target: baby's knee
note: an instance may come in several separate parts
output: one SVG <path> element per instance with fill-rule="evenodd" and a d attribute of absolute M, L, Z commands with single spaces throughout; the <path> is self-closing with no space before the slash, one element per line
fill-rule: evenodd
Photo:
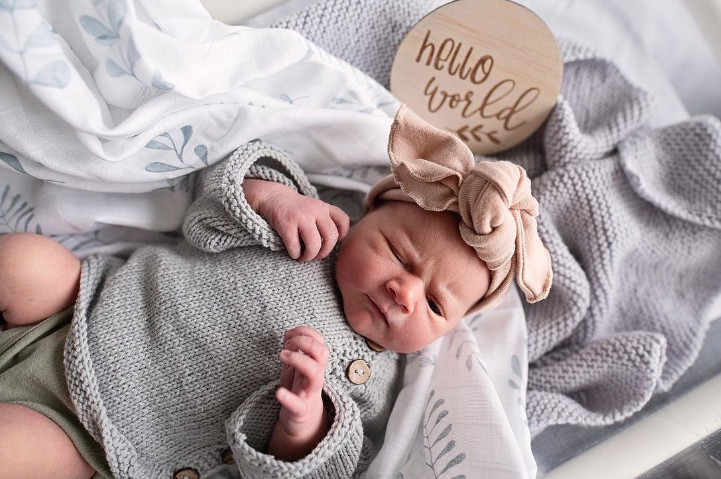
<path fill-rule="evenodd" d="M 62 310 L 73 304 L 77 296 L 80 273 L 80 262 L 68 249 L 51 239 L 38 235 L 27 233 L 12 233 L 0 237 L 0 309 L 5 320 L 12 326 L 30 324 L 37 322 Z"/>

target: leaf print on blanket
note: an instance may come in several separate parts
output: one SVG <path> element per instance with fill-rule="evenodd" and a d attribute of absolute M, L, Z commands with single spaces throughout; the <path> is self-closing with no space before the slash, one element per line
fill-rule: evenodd
<path fill-rule="evenodd" d="M 444 475 L 466 459 L 466 454 L 461 452 L 452 457 L 454 448 L 456 447 L 456 441 L 452 439 L 447 441 L 446 439 L 452 431 L 453 425 L 452 423 L 447 424 L 437 435 L 433 436 L 436 431 L 436 428 L 448 418 L 449 410 L 441 408 L 445 403 L 445 399 L 437 399 L 429 411 L 429 407 L 435 394 L 435 388 L 430 393 L 425 407 L 423 428 L 424 440 L 424 446 L 427 456 L 427 460 L 426 464 L 432 471 L 435 479 L 446 477 L 451 478 L 450 474 L 444 477 Z M 459 475 L 457 476 L 452 476 L 452 479 L 464 479 L 466 475 Z M 437 410 L 438 412 L 434 417 Z"/>
<path fill-rule="evenodd" d="M 447 350 L 449 350 L 454 346 L 456 337 L 463 339 L 457 345 L 455 357 L 459 361 L 462 354 L 466 354 L 465 359 L 465 367 L 470 372 L 473 368 L 474 364 L 478 364 L 482 368 L 484 372 L 488 373 L 482 361 L 482 357 L 475 338 L 474 333 L 478 328 L 475 324 L 483 315 L 480 313 L 467 320 L 465 320 L 454 329 L 451 334 L 447 343 Z"/>
<path fill-rule="evenodd" d="M 182 143 L 179 149 L 176 142 L 169 132 L 165 132 L 157 136 L 146 144 L 145 148 L 164 151 L 172 151 L 182 166 L 178 166 L 165 162 L 156 161 L 150 163 L 145 166 L 145 170 L 152 173 L 164 173 L 187 169 L 195 169 L 194 165 L 188 166 L 184 157 L 185 149 L 193 135 L 193 127 L 190 125 L 184 125 L 180 130 L 182 137 Z M 177 188 L 183 191 L 189 191 L 189 176 L 185 175 L 179 178 L 171 178 L 167 179 L 168 187 L 164 188 L 173 191 Z M 204 166 L 208 166 L 208 147 L 203 144 L 199 144 L 194 147 L 193 151 L 196 157 L 202 162 Z"/>
<path fill-rule="evenodd" d="M 124 22 L 128 10 L 124 0 L 108 0 L 106 8 L 102 10 L 99 6 L 100 0 L 91 0 L 99 18 L 88 15 L 81 15 L 78 20 L 84 31 L 94 38 L 98 44 L 107 47 L 117 47 L 118 58 L 122 65 L 110 58 L 106 59 L 105 66 L 107 73 L 113 77 L 131 76 L 141 83 L 145 83 L 136 75 L 136 64 L 142 59 L 132 34 L 128 35 L 127 47 L 123 50 L 122 37 L 120 30 Z M 152 87 L 162 90 L 172 90 L 176 86 L 165 80 L 161 73 L 156 69 L 151 80 Z"/>
<path fill-rule="evenodd" d="M 284 101 L 290 104 L 294 104 L 297 101 L 301 99 L 308 98 L 309 96 L 307 95 L 295 98 L 296 99 L 292 99 L 286 94 L 284 93 L 279 95 L 279 98 Z"/>
<path fill-rule="evenodd" d="M 429 348 L 424 348 L 421 350 L 416 352 L 408 353 L 406 357 L 407 357 L 407 365 L 413 364 L 418 359 L 418 367 L 423 368 L 429 366 L 435 366 L 437 359 L 435 355 L 430 356 L 429 352 Z"/>
<path fill-rule="evenodd" d="M 11 168 L 20 173 L 27 175 L 27 173 L 22 166 L 18 158 L 14 155 L 4 152 L 0 152 L 0 160 L 6 164 Z"/>
<path fill-rule="evenodd" d="M 337 104 L 345 104 L 356 105 L 362 108 L 358 111 L 362 113 L 370 113 L 375 110 L 375 106 L 368 106 L 364 104 L 357 92 L 349 90 L 346 97 L 336 97 L 332 99 L 332 103 Z"/>
<path fill-rule="evenodd" d="M 77 234 L 63 235 L 50 235 L 48 236 L 61 244 L 76 254 L 81 250 L 109 244 L 101 239 L 102 230 L 99 230 L 90 232 Z"/>
<path fill-rule="evenodd" d="M 58 59 L 48 60 L 49 56 L 47 49 L 58 45 L 52 28 L 37 11 L 37 5 L 31 0 L 0 0 L 0 14 L 5 14 L 11 16 L 12 31 L 5 29 L 0 30 L 0 49 L 15 53 L 20 59 L 19 65 L 6 61 L 5 63 L 25 85 L 31 85 L 55 88 L 64 88 L 68 85 L 70 78 L 70 69 L 65 61 Z M 33 19 L 37 19 L 38 23 L 27 35 L 23 36 L 29 29 L 27 23 Z M 24 22 L 19 22 L 16 12 L 22 10 L 29 11 L 33 10 L 37 12 L 26 12 L 23 16 Z"/>
<path fill-rule="evenodd" d="M 0 192 L 0 234 L 15 232 L 32 232 L 38 234 L 42 234 L 42 229 L 35 219 L 34 208 L 27 201 L 22 198 L 21 194 L 11 194 L 10 186 L 6 184 Z"/>

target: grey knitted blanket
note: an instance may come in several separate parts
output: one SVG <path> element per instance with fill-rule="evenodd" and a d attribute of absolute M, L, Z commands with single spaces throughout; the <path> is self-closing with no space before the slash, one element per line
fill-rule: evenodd
<path fill-rule="evenodd" d="M 535 433 L 552 424 L 602 425 L 622 420 L 641 408 L 656 391 L 667 390 L 696 359 L 709 321 L 709 306 L 721 293 L 721 124 L 713 117 L 701 117 L 655 131 L 645 127 L 653 109 L 648 94 L 628 83 L 613 63 L 584 48 L 561 41 L 565 69 L 562 96 L 543 130 L 527 141 L 498 157 L 524 165 L 534 182 L 533 190 L 541 205 L 539 231 L 554 260 L 554 285 L 548 300 L 526 307 L 531 364 L 527 409 L 531 430 Z M 393 55 L 407 31 L 429 11 L 447 2 L 434 0 L 325 0 L 273 25 L 294 30 L 388 86 Z"/>

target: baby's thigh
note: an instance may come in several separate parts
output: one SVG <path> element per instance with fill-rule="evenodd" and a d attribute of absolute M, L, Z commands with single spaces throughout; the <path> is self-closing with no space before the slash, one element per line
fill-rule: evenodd
<path fill-rule="evenodd" d="M 0 479 L 32 478 L 45 479 L 51 477 L 74 479 L 90 479 L 94 474 L 94 470 L 82 457 L 64 431 L 51 420 L 32 409 L 14 403 L 0 403 L 0 474 Z"/>
<path fill-rule="evenodd" d="M 0 310 L 9 327 L 36 323 L 64 309 L 73 304 L 77 296 L 80 274 L 80 262 L 68 249 L 50 238 L 28 233 L 11 233 L 0 237 Z"/>

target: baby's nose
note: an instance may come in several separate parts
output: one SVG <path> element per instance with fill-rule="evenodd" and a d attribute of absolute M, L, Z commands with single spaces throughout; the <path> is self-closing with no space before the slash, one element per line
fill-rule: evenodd
<path fill-rule="evenodd" d="M 388 281 L 386 288 L 389 293 L 395 302 L 401 307 L 403 314 L 411 314 L 417 309 L 419 300 L 425 298 L 423 282 L 418 277 L 408 274 Z"/>

